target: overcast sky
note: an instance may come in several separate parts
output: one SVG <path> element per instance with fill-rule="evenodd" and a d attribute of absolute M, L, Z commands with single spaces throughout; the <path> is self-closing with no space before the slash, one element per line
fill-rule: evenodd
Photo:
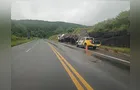
<path fill-rule="evenodd" d="M 122 11 L 131 9 L 130 8 L 130 2 L 128 1 L 110 0 L 104 1 L 106 0 L 17 0 L 13 2 L 11 8 L 11 18 L 14 19 L 32 19 L 50 21 L 63 21 L 68 22 L 81 24 L 86 25 L 93 25 L 98 22 L 106 19 L 115 17 L 118 14 Z"/>

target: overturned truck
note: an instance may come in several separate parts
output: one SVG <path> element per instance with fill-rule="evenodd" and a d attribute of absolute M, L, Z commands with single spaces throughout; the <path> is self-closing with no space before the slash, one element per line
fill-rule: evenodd
<path fill-rule="evenodd" d="M 63 42 L 72 44 L 76 44 L 76 42 L 78 39 L 78 35 L 74 34 L 63 34 L 60 36 L 58 36 L 58 40 L 59 42 Z"/>
<path fill-rule="evenodd" d="M 79 39 L 83 37 L 85 37 L 89 36 L 87 32 L 87 30 L 80 30 L 82 31 L 78 34 L 69 34 L 71 33 L 66 34 L 62 34 L 58 35 L 58 40 L 59 42 L 63 42 L 71 44 L 76 44 L 76 41 Z"/>

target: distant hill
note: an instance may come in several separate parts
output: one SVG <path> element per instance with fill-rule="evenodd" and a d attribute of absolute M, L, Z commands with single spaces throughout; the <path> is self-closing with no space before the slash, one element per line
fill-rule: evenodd
<path fill-rule="evenodd" d="M 56 34 L 63 33 L 72 32 L 76 29 L 74 28 L 79 28 L 88 27 L 86 26 L 72 23 L 62 22 L 57 21 L 57 22 L 44 21 L 40 20 L 12 20 L 11 25 L 11 29 L 12 35 L 14 35 L 20 37 L 27 37 L 27 33 L 30 33 L 31 36 L 34 37 L 46 38 Z"/>

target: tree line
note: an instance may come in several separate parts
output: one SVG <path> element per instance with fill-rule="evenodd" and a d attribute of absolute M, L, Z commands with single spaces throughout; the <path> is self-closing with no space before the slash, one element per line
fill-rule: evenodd
<path fill-rule="evenodd" d="M 72 23 L 62 22 L 53 22 L 38 20 L 12 20 L 11 25 L 11 34 L 18 37 L 27 37 L 27 36 L 29 33 L 31 37 L 47 38 L 53 35 L 61 33 L 65 33 L 69 32 L 69 33 L 73 32 L 75 28 L 81 27 L 82 28 L 87 26 Z"/>

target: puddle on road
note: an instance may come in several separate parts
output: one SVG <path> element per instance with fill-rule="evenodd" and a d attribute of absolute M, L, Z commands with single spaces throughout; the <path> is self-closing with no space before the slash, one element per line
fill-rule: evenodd
<path fill-rule="evenodd" d="M 92 56 L 94 58 L 89 60 L 91 61 L 91 62 L 103 64 L 112 65 L 118 68 L 129 71 L 130 69 L 130 67 L 120 64 L 116 62 L 113 62 L 106 59 L 108 58 L 103 58 L 95 54 L 93 54 L 95 53 L 90 51 L 90 50 L 85 50 L 82 52 L 88 56 Z"/>
<path fill-rule="evenodd" d="M 96 63 L 100 63 L 101 61 L 101 60 L 93 56 L 93 52 L 92 52 L 88 50 L 84 50 L 83 53 L 87 55 L 88 57 L 91 56 L 90 61 Z"/>
<path fill-rule="evenodd" d="M 108 65 L 112 65 L 118 68 L 125 70 L 130 71 L 130 67 L 128 66 L 123 65 L 123 64 L 111 61 L 106 58 L 101 57 L 97 55 L 93 55 L 94 57 L 99 59 L 103 61 L 101 62 L 108 64 Z"/>
<path fill-rule="evenodd" d="M 92 52 L 88 50 L 84 50 L 84 53 L 88 56 L 92 56 Z"/>

